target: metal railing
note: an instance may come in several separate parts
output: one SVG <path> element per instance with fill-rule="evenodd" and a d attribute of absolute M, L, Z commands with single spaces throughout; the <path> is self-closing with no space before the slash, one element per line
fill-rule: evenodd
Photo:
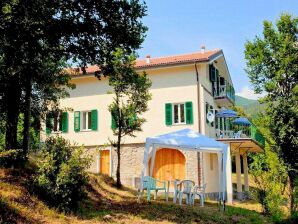
<path fill-rule="evenodd" d="M 233 139 L 234 138 L 250 138 L 256 141 L 263 147 L 265 146 L 265 139 L 261 133 L 257 130 L 256 126 L 252 125 L 250 127 L 244 128 L 240 128 L 236 129 L 232 128 L 231 130 L 224 130 L 216 129 L 216 137 L 219 138 Z"/>
<path fill-rule="evenodd" d="M 214 91 L 214 97 L 216 98 L 227 97 L 234 102 L 235 100 L 235 95 L 234 90 L 231 85 L 227 84 L 229 85 L 220 85 L 218 89 L 215 88 Z"/>

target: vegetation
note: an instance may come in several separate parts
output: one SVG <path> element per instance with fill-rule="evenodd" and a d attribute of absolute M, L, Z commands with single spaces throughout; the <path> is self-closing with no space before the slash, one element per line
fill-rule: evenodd
<path fill-rule="evenodd" d="M 86 170 L 90 164 L 90 158 L 82 155 L 84 149 L 80 148 L 73 149 L 68 141 L 65 140 L 61 137 L 53 138 L 55 137 L 49 137 L 46 141 L 41 153 L 40 158 L 37 163 L 37 174 L 35 178 L 35 183 L 37 187 L 38 195 L 43 198 L 43 200 L 51 206 L 58 208 L 58 210 L 67 211 L 71 211 L 77 208 L 78 202 L 82 200 L 86 196 L 84 190 L 85 185 L 88 183 L 88 176 Z"/>
<path fill-rule="evenodd" d="M 86 188 L 88 195 L 86 199 L 80 203 L 77 211 L 73 213 L 61 213 L 54 209 L 49 207 L 28 191 L 29 186 L 28 183 L 31 174 L 24 169 L 17 170 L 5 169 L 0 169 L 0 222 L 13 223 L 86 223 L 104 223 L 106 222 L 115 223 L 208 223 L 212 224 L 219 223 L 269 223 L 272 221 L 254 210 L 255 204 L 251 205 L 252 210 L 246 209 L 244 204 L 237 204 L 232 207 L 228 205 L 225 212 L 219 211 L 218 205 L 207 202 L 205 207 L 200 207 L 198 202 L 193 206 L 180 206 L 171 202 L 166 203 L 162 198 L 156 201 L 149 203 L 143 202 L 138 204 L 136 201 L 136 192 L 127 188 L 118 189 L 114 187 L 116 183 L 110 177 L 98 175 L 89 175 L 89 183 Z"/>
<path fill-rule="evenodd" d="M 3 97 L 0 101 L 1 122 L 5 121 L 6 149 L 17 149 L 17 124 L 20 113 L 24 113 L 23 142 L 22 146 L 24 155 L 26 158 L 29 146 L 29 131 L 31 114 L 40 119 L 49 108 L 49 102 L 54 105 L 62 97 L 67 96 L 67 89 L 72 87 L 69 83 L 70 77 L 65 72 L 66 62 L 70 60 L 80 65 L 84 73 L 87 64 L 99 65 L 104 75 L 109 74 L 112 57 L 111 52 L 120 47 L 129 52 L 139 47 L 143 40 L 146 29 L 140 20 L 145 14 L 146 9 L 145 5 L 137 0 L 128 1 L 106 0 L 75 1 L 71 0 L 54 1 L 50 0 L 27 0 L 23 1 L 15 0 L 2 0 L 0 4 L 0 84 L 1 82 L 0 93 Z M 100 74 L 99 70 L 96 75 Z M 34 100 L 34 104 L 30 103 Z"/>
<path fill-rule="evenodd" d="M 262 104 L 257 100 L 248 99 L 240 96 L 235 95 L 235 104 L 238 106 L 242 107 L 246 114 L 251 116 L 254 117 L 258 115 L 259 113 L 263 113 L 265 110 L 265 108 L 266 104 Z"/>
<path fill-rule="evenodd" d="M 289 182 L 289 206 L 292 214 L 296 213 L 295 197 L 294 199 L 295 179 L 297 178 L 298 166 L 298 100 L 298 49 L 297 45 L 298 39 L 298 18 L 287 14 L 282 14 L 276 23 L 276 27 L 269 21 L 264 21 L 264 26 L 263 37 L 257 37 L 252 41 L 248 41 L 245 46 L 245 54 L 247 62 L 247 72 L 256 93 L 266 92 L 267 94 L 263 101 L 267 103 L 266 112 L 269 119 L 269 128 L 275 142 L 274 149 L 278 153 L 280 160 L 284 161 L 287 167 L 287 171 Z"/>
<path fill-rule="evenodd" d="M 146 73 L 139 74 L 134 70 L 135 55 L 127 55 L 123 50 L 117 50 L 114 55 L 115 57 L 112 62 L 113 66 L 113 72 L 109 74 L 109 84 L 113 89 L 114 99 L 112 103 L 109 107 L 109 109 L 112 115 L 112 127 L 114 135 L 117 136 L 117 141 L 110 141 L 115 148 L 116 146 L 117 158 L 117 168 L 116 172 L 117 182 L 117 186 L 121 187 L 120 170 L 121 156 L 120 158 L 122 138 L 125 136 L 135 137 L 134 132 L 143 130 L 140 128 L 145 121 L 145 119 L 140 117 L 140 115 L 148 110 L 147 102 L 151 99 L 151 95 L 148 90 L 151 86 L 151 81 L 147 77 Z"/>

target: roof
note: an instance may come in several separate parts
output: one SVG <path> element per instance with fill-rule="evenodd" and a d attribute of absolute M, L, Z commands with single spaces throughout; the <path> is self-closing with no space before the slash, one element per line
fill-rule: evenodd
<path fill-rule="evenodd" d="M 227 145 L 223 143 L 219 142 L 214 139 L 201 134 L 190 129 L 184 129 L 166 134 L 153 137 L 148 137 L 146 140 L 146 144 L 153 145 L 151 144 L 164 145 L 175 147 L 179 147 L 184 148 L 201 151 L 211 151 L 220 152 L 224 151 L 227 147 Z"/>
<path fill-rule="evenodd" d="M 190 53 L 175 55 L 159 57 L 153 57 L 149 59 L 150 61 L 148 64 L 147 59 L 148 58 L 138 59 L 136 61 L 135 68 L 137 69 L 157 67 L 161 66 L 176 65 L 189 63 L 202 62 L 211 60 L 222 52 L 221 48 L 208 51 L 202 52 L 201 51 Z M 99 70 L 99 66 L 89 66 L 85 69 L 87 74 L 91 74 Z M 82 74 L 81 70 L 77 69 L 72 69 L 74 70 L 69 70 L 72 76 L 73 75 L 80 75 Z"/>

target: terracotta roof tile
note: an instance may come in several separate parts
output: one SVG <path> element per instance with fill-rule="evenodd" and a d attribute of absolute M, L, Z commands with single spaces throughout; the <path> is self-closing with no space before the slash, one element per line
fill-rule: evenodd
<path fill-rule="evenodd" d="M 141 68 L 146 68 L 162 66 L 177 64 L 191 63 L 194 62 L 206 61 L 211 60 L 209 59 L 222 51 L 219 49 L 215 49 L 215 50 L 205 51 L 204 53 L 200 52 L 196 52 L 184 54 L 168 56 L 158 57 L 153 57 L 149 59 L 150 61 L 151 62 L 147 63 L 147 58 L 141 59 L 137 59 L 136 62 L 135 67 L 140 69 Z M 87 74 L 91 74 L 99 70 L 99 66 L 88 66 L 86 69 Z M 79 69 L 71 69 L 71 75 L 78 75 L 82 74 L 81 70 Z"/>

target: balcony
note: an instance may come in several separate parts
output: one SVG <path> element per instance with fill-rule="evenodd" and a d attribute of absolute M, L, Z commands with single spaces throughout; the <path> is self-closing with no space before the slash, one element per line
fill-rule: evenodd
<path fill-rule="evenodd" d="M 234 105 L 235 99 L 235 91 L 232 85 L 222 76 L 217 68 L 210 64 L 209 69 L 209 77 L 210 81 L 212 84 L 212 93 L 217 104 L 221 107 L 228 107 Z"/>
<path fill-rule="evenodd" d="M 246 126 L 240 127 L 233 126 L 228 130 L 224 130 L 216 129 L 216 136 L 218 139 L 219 140 L 234 140 L 234 141 L 246 139 L 251 139 L 255 142 L 261 147 L 259 148 L 264 148 L 265 144 L 265 140 L 263 136 L 257 129 L 254 125 L 250 125 L 252 126 L 244 127 Z"/>
<path fill-rule="evenodd" d="M 234 105 L 235 99 L 235 94 L 234 89 L 231 85 L 227 83 L 226 85 L 221 85 L 217 87 L 219 88 L 214 88 L 214 90 L 213 90 L 215 102 L 221 107 L 225 107 Z"/>

